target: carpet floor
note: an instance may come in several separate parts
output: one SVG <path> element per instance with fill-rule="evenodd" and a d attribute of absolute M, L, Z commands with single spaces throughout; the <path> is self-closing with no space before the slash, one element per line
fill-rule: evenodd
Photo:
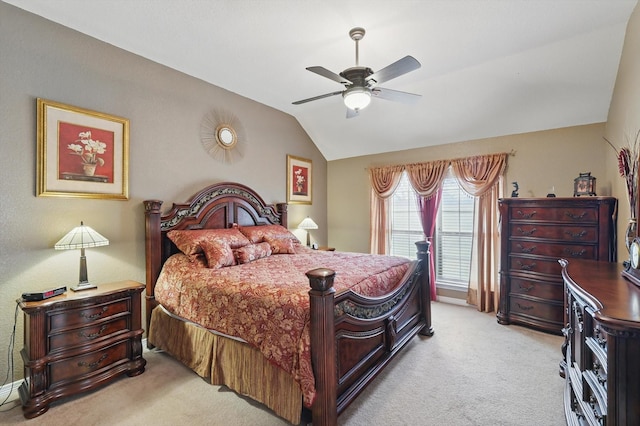
<path fill-rule="evenodd" d="M 494 314 L 485 314 L 468 307 L 435 302 L 432 316 L 435 336 L 415 338 L 339 418 L 339 425 L 351 426 L 428 425 L 547 426 L 564 425 L 563 395 L 564 380 L 557 375 L 563 338 L 517 326 L 498 325 Z M 192 425 L 289 425 L 262 405 L 238 395 L 224 387 L 210 385 L 166 354 L 149 350 L 143 354 L 148 363 L 145 373 L 134 378 L 124 377 L 96 391 L 54 402 L 46 413 L 32 420 L 25 420 L 19 407 L 0 406 L 0 424 L 18 424 L 58 426 L 77 425 L 176 425 L 188 423 Z"/>

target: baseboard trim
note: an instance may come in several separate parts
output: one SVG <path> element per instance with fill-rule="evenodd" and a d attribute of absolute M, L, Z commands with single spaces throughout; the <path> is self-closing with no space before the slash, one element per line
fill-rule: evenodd
<path fill-rule="evenodd" d="M 457 298 L 442 296 L 437 296 L 436 301 L 436 302 L 440 302 L 458 305 L 463 306 L 469 307 L 472 306 L 468 304 L 467 305 L 466 300 Z"/>

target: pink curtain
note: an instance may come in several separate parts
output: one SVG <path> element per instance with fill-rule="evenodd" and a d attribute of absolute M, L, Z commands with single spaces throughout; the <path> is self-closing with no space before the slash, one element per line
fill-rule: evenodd
<path fill-rule="evenodd" d="M 451 162 L 452 170 L 463 190 L 475 197 L 475 212 L 473 246 L 471 270 L 467 302 L 476 306 L 478 310 L 485 312 L 494 312 L 498 306 L 499 294 L 499 267 L 500 249 L 498 199 L 502 191 L 502 182 L 508 154 L 503 153 L 455 160 Z"/>
<path fill-rule="evenodd" d="M 405 167 L 403 166 L 385 166 L 387 167 L 370 168 L 369 173 L 371 188 L 370 231 L 370 252 L 373 254 L 388 254 L 388 231 L 389 229 L 387 215 L 389 198 L 396 189 L 398 185 Z"/>
<path fill-rule="evenodd" d="M 420 211 L 421 222 L 424 234 L 427 240 L 431 241 L 435 232 L 436 218 L 440 203 L 441 197 L 441 185 L 450 161 L 444 160 L 430 162 L 406 165 L 406 169 L 410 182 L 417 195 L 417 200 Z M 431 253 L 430 260 L 430 267 L 431 299 L 436 301 L 435 256 L 435 251 L 438 248 L 431 244 L 430 249 Z"/>
<path fill-rule="evenodd" d="M 437 189 L 433 196 L 429 198 L 418 195 L 417 198 L 418 205 L 420 209 L 420 215 L 423 231 L 428 241 L 432 241 L 434 235 L 436 224 L 436 218 L 441 199 L 442 189 Z M 431 296 L 431 300 L 436 301 L 436 282 L 435 259 L 435 250 L 438 248 L 431 244 L 430 247 L 431 254 L 429 258 L 430 262 L 430 281 L 431 285 L 430 290 Z"/>

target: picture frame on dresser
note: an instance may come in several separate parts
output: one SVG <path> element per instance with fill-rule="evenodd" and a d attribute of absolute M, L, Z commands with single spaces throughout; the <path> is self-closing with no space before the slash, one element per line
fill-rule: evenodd
<path fill-rule="evenodd" d="M 312 160 L 291 155 L 287 155 L 287 203 L 292 204 L 312 204 L 312 186 L 313 182 L 312 167 Z"/>
<path fill-rule="evenodd" d="M 129 130 L 129 120 L 121 117 L 49 100 L 37 98 L 37 184 L 36 195 L 40 197 L 64 197 L 124 200 L 128 200 Z"/>

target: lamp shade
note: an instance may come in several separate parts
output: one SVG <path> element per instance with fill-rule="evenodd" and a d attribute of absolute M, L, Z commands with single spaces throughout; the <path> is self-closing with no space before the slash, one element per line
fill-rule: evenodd
<path fill-rule="evenodd" d="M 96 285 L 89 282 L 88 278 L 85 251 L 85 248 L 104 246 L 109 244 L 109 240 L 97 232 L 90 227 L 85 226 L 82 221 L 80 226 L 74 228 L 55 244 L 54 248 L 57 250 L 74 249 L 81 249 L 80 262 L 79 283 L 75 286 L 71 287 L 72 291 L 77 291 L 90 289 L 98 287 Z"/>
<path fill-rule="evenodd" d="M 298 228 L 307 230 L 314 229 L 318 229 L 318 225 L 309 217 L 306 217 L 298 226 Z"/>
<path fill-rule="evenodd" d="M 371 101 L 371 93 L 370 89 L 362 87 L 353 87 L 346 90 L 343 94 L 343 100 L 347 108 L 354 110 L 358 110 L 363 109 L 367 107 Z"/>
<path fill-rule="evenodd" d="M 104 246 L 109 244 L 109 240 L 88 226 L 83 225 L 82 221 L 80 226 L 74 228 L 55 244 L 54 248 L 57 250 L 86 248 Z"/>

